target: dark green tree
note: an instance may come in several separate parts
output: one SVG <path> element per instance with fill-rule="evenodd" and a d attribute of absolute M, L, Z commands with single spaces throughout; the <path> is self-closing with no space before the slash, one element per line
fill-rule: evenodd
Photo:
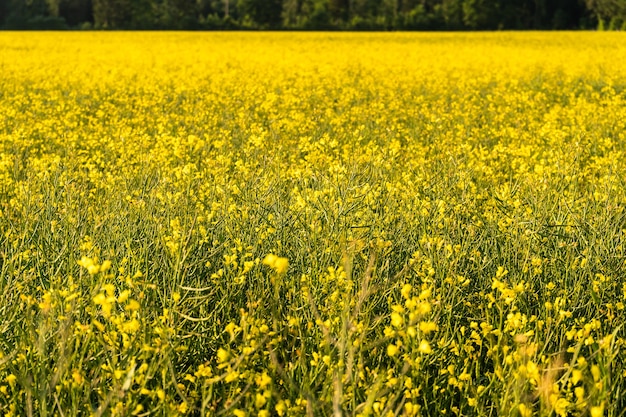
<path fill-rule="evenodd" d="M 459 29 L 463 28 L 463 0 L 442 0 L 440 5 L 439 12 L 444 23 L 446 29 Z"/>
<path fill-rule="evenodd" d="M 132 0 L 93 0 L 93 18 L 95 27 L 98 28 L 108 29 L 123 28 L 129 26 L 133 13 Z"/>
<path fill-rule="evenodd" d="M 8 13 L 9 9 L 8 8 L 8 1 L 6 0 L 0 0 L 0 28 L 4 26 Z"/>
<path fill-rule="evenodd" d="M 280 28 L 282 19 L 282 0 L 240 0 L 238 3 L 238 11 L 244 16 L 246 16 L 254 22 L 258 27 L 263 28 L 275 29 Z"/>
<path fill-rule="evenodd" d="M 599 27 L 605 29 L 603 28 L 613 29 L 622 28 L 626 29 L 626 0 L 586 0 L 586 5 L 598 22 Z"/>
<path fill-rule="evenodd" d="M 4 7 L 4 27 L 10 29 L 62 29 L 66 28 L 66 23 L 59 15 L 58 5 L 57 0 L 53 1 L 43 0 L 5 0 Z"/>
<path fill-rule="evenodd" d="M 283 26 L 287 28 L 292 28 L 297 27 L 301 24 L 302 10 L 302 0 L 283 0 L 282 11 L 282 18 Z"/>
<path fill-rule="evenodd" d="M 497 18 L 498 6 L 497 2 L 486 0 L 462 0 L 461 8 L 462 20 L 464 27 L 471 29 L 495 29 L 504 26 Z"/>
<path fill-rule="evenodd" d="M 70 27 L 93 27 L 101 29 L 225 29 L 245 26 L 262 29 L 299 28 L 310 29 L 399 29 L 418 30 L 569 29 L 597 27 L 611 29 L 626 29 L 626 0 L 0 0 L 0 27 L 16 29 L 44 29 Z"/>
<path fill-rule="evenodd" d="M 328 9 L 331 19 L 335 22 L 339 24 L 349 21 L 350 17 L 350 0 L 330 0 L 329 2 Z"/>
<path fill-rule="evenodd" d="M 169 29 L 191 29 L 198 21 L 198 5 L 196 0 L 151 0 L 153 17 L 153 23 L 156 28 Z M 134 12 L 135 16 L 139 10 Z"/>
<path fill-rule="evenodd" d="M 83 24 L 93 24 L 93 9 L 91 0 L 62 0 L 59 4 L 59 14 L 67 23 L 71 27 L 77 27 Z"/>
<path fill-rule="evenodd" d="M 330 9 L 330 0 L 302 0 L 302 5 L 300 9 L 300 14 L 299 18 L 302 28 L 311 29 L 328 29 L 332 28 Z"/>

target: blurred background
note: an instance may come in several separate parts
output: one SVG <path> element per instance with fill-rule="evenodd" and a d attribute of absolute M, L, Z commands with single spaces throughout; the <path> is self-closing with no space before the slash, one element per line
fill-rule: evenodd
<path fill-rule="evenodd" d="M 294 30 L 568 30 L 583 29 L 626 30 L 626 0 L 0 0 L 0 28 L 8 30 L 119 29 L 142 30 L 218 30 L 241 29 Z"/>

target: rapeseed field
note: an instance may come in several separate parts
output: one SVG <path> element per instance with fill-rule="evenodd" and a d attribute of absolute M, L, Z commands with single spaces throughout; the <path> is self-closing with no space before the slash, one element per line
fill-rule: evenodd
<path fill-rule="evenodd" d="M 616 33 L 341 34 L 337 33 L 4 33 L 0 35 L 0 414 L 6 416 L 232 415 L 237 416 L 622 416 L 626 407 L 625 305 L 626 301 L 626 36 Z"/>

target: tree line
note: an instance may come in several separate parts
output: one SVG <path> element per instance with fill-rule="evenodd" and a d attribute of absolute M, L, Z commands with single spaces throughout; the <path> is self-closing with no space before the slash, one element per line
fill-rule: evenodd
<path fill-rule="evenodd" d="M 626 29 L 626 0 L 0 0 L 0 29 L 60 29 L 205 30 L 250 29 L 291 30 L 517 30 L 532 29 L 539 30 L 562 29 Z"/>

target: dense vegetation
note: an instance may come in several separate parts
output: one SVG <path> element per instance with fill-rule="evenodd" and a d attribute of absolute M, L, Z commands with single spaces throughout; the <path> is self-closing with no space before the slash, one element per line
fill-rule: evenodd
<path fill-rule="evenodd" d="M 626 408 L 626 164 L 626 38 L 617 32 L 425 34 L 283 33 L 172 33 L 76 32 L 68 33 L 0 33 L 0 414 L 4 416 L 222 415 L 295 416 L 621 416 Z"/>
<path fill-rule="evenodd" d="M 0 0 L 0 28 L 15 29 L 53 29 L 76 28 L 118 29 L 233 29 L 386 30 L 567 29 L 590 28 L 623 29 L 626 24 L 626 0 Z"/>

